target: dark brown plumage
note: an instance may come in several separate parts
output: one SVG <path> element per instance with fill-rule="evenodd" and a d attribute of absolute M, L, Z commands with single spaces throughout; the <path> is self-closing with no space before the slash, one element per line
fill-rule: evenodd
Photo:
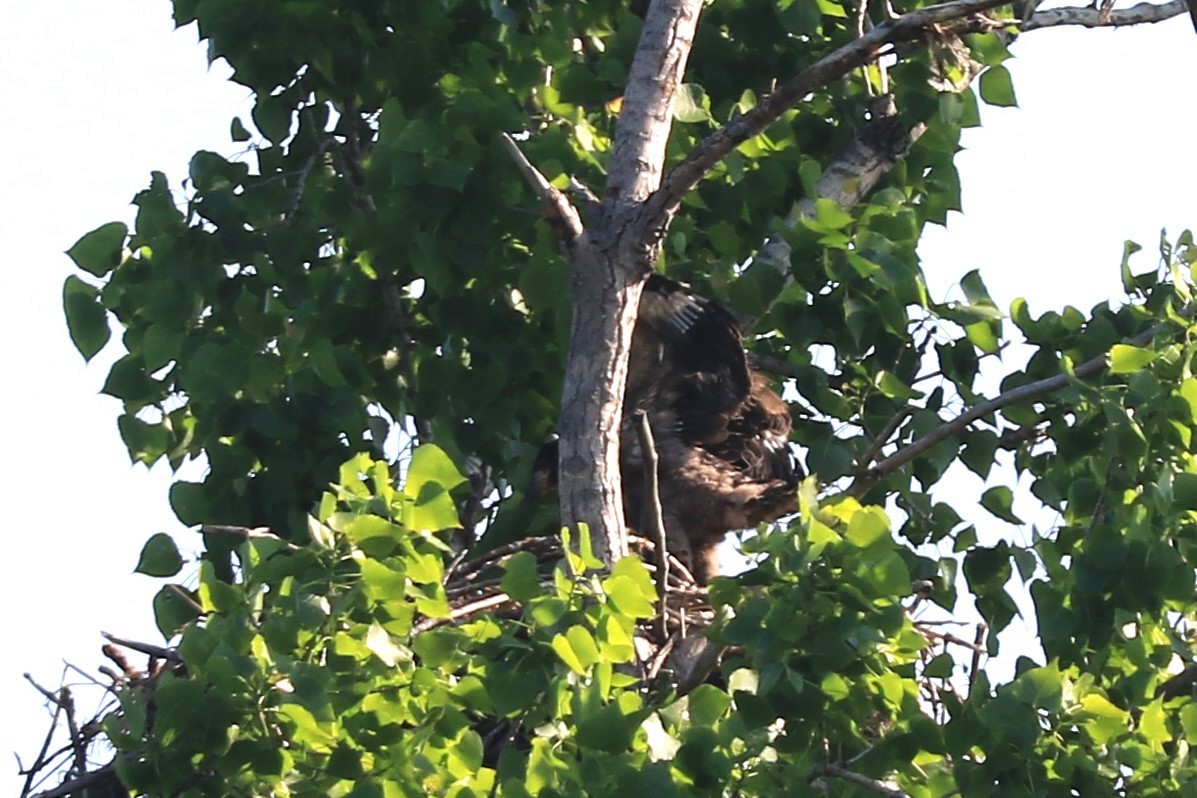
<path fill-rule="evenodd" d="M 647 412 L 660 461 L 659 480 L 668 547 L 689 567 L 701 584 L 718 573 L 716 547 L 729 531 L 752 528 L 796 510 L 796 487 L 802 473 L 787 443 L 792 424 L 787 404 L 773 390 L 768 379 L 748 367 L 736 319 L 726 308 L 693 292 L 688 286 L 655 274 L 646 282 L 631 350 L 622 441 L 625 505 L 628 523 L 639 530 L 645 528 L 641 450 L 632 420 L 637 409 Z"/>
<path fill-rule="evenodd" d="M 773 391 L 768 378 L 749 369 L 735 317 L 724 307 L 693 292 L 688 286 L 655 274 L 646 280 L 630 354 L 621 447 L 626 520 L 633 529 L 647 531 L 641 447 L 635 425 L 636 412 L 643 409 L 649 420 L 659 460 L 659 481 L 667 544 L 671 552 L 688 565 L 697 580 L 704 585 L 719 571 L 716 548 L 729 531 L 747 529 L 796 511 L 796 487 L 802 473 L 787 443 L 792 424 L 787 404 Z M 555 440 L 544 446 L 536 458 L 530 494 L 556 487 L 557 446 Z"/>

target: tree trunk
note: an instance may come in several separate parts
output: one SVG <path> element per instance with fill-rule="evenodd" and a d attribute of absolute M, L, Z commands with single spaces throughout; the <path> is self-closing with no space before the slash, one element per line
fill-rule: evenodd
<path fill-rule="evenodd" d="M 585 523 L 590 529 L 594 551 L 608 567 L 627 552 L 619 461 L 619 440 L 629 348 L 643 282 L 654 264 L 666 226 L 646 224 L 642 203 L 659 186 L 677 92 L 691 48 L 702 0 L 653 0 L 630 70 L 598 220 L 589 220 L 586 232 L 571 247 L 571 296 L 573 316 L 559 424 L 560 444 L 559 482 L 562 519 L 565 524 Z"/>

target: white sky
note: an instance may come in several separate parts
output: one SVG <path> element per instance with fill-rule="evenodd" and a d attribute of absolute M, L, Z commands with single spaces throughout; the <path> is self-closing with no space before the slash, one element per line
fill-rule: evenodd
<path fill-rule="evenodd" d="M 227 134 L 231 116 L 248 111 L 247 91 L 227 82 L 224 66 L 209 68 L 193 29 L 173 33 L 167 0 L 45 0 L 0 5 L 0 167 L 0 230 L 7 250 L 6 307 L 0 317 L 0 355 L 7 377 L 0 398 L 0 475 L 9 489 L 4 558 L 0 558 L 0 603 L 4 616 L 0 680 L 0 753 L 16 751 L 29 762 L 49 722 L 38 695 L 20 678 L 28 670 L 47 688 L 59 685 L 64 659 L 90 671 L 102 663 L 100 629 L 148 642 L 156 639 L 149 602 L 157 581 L 131 573 L 143 540 L 156 531 L 180 531 L 167 506 L 168 471 L 131 467 L 116 430 L 117 401 L 97 395 L 112 357 L 86 369 L 67 337 L 60 304 L 61 283 L 73 269 L 64 252 L 81 234 L 106 221 L 132 218 L 129 202 L 155 168 L 166 172 L 177 189 L 191 154 L 200 148 L 236 152 Z M 1155 265 L 1152 252 L 1161 226 L 1173 235 L 1197 224 L 1197 86 L 1197 38 L 1186 16 L 1160 25 L 1121 31 L 1044 30 L 1025 35 L 1011 64 L 1022 109 L 985 112 L 987 127 L 967 135 L 960 159 L 967 215 L 929 232 L 922 251 L 934 291 L 940 299 L 963 273 L 979 266 L 999 306 L 1026 295 L 1034 313 L 1071 303 L 1083 309 L 1121 292 L 1117 268 L 1124 238 L 1144 244 L 1139 271 Z M 0 792 L 15 796 L 21 787 L 12 758 L 2 760 Z"/>

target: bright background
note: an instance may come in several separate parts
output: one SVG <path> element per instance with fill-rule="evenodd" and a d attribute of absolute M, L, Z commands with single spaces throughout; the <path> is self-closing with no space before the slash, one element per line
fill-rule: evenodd
<path fill-rule="evenodd" d="M 21 678 L 26 671 L 51 690 L 61 683 L 65 661 L 92 673 L 102 663 L 100 630 L 151 642 L 158 640 L 149 605 L 157 581 L 132 573 L 141 545 L 152 532 L 171 531 L 189 551 L 196 539 L 180 527 L 167 506 L 168 469 L 132 467 L 116 432 L 117 400 L 97 395 L 114 355 L 106 350 L 88 367 L 70 345 L 61 311 L 61 285 L 73 268 L 63 252 L 83 233 L 110 220 L 132 221 L 130 201 L 154 169 L 166 172 L 177 191 L 196 149 L 238 153 L 228 134 L 231 116 L 249 113 L 249 92 L 229 82 L 224 64 L 210 66 L 193 28 L 173 32 L 167 0 L 44 0 L 0 5 L 0 231 L 6 252 L 5 307 L 0 316 L 0 358 L 5 376 L 0 399 L 0 471 L 8 498 L 0 581 L 4 639 L 0 661 L 0 753 L 17 752 L 27 765 L 40 747 L 49 719 L 40 696 Z M 1136 239 L 1146 248 L 1134 264 L 1138 272 L 1153 268 L 1159 231 L 1197 227 L 1197 66 L 1197 38 L 1186 16 L 1162 24 L 1118 31 L 1044 30 L 1025 35 L 1011 64 L 1021 109 L 984 109 L 985 128 L 967 133 L 960 160 L 967 216 L 953 216 L 948 230 L 931 228 L 921 248 L 934 297 L 943 299 L 966 271 L 979 267 L 1000 308 L 1025 295 L 1035 314 L 1070 303 L 1082 309 L 1121 295 L 1118 266 L 1124 239 Z M 4 759 L 0 792 L 16 796 L 22 787 L 13 759 Z M 978 514 L 977 520 L 993 534 L 1028 535 Z M 975 487 L 961 481 L 959 489 L 975 497 Z M 92 708 L 81 698 L 80 715 Z"/>

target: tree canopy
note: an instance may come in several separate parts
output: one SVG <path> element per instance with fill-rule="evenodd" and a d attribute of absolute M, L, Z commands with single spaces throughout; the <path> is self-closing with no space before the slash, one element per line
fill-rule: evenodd
<path fill-rule="evenodd" d="M 705 795 L 1173 795 L 1195 780 L 1186 742 L 1197 723 L 1189 698 L 1197 504 L 1197 389 L 1191 340 L 1192 235 L 1161 239 L 1159 264 L 1145 272 L 1129 246 L 1121 267 L 1126 296 L 1090 309 L 1032 315 L 1023 300 L 1003 312 L 976 271 L 960 275 L 962 302 L 930 297 L 915 250 L 922 231 L 961 206 L 955 157 L 962 128 L 979 124 L 978 103 L 1014 104 L 1006 47 L 1012 36 L 1066 24 L 1129 25 L 1184 13 L 1183 2 L 1129 9 L 1014 9 L 995 0 L 884 5 L 756 0 L 540 3 L 175 0 L 176 21 L 191 23 L 257 99 L 251 118 L 231 121 L 241 154 L 195 153 L 184 188 L 156 173 L 136 199 L 136 225 L 106 224 L 79 239 L 63 300 L 74 344 L 89 358 L 108 344 L 114 319 L 124 350 L 104 388 L 125 404 L 119 429 L 137 462 L 204 460 L 205 480 L 172 487 L 172 507 L 205 534 L 197 580 L 164 585 L 153 609 L 168 646 L 140 646 L 155 664 L 116 675 L 118 704 L 102 728 L 118 754 L 109 770 L 138 795 L 604 795 L 620 790 Z M 785 385 L 807 471 L 797 517 L 744 541 L 752 568 L 703 592 L 681 587 L 660 636 L 661 591 L 624 541 L 617 448 L 623 369 L 640 287 L 651 269 L 685 280 L 739 314 L 754 365 Z M 1059 521 L 1021 541 L 981 542 L 953 504 L 977 500 L 993 516 L 1020 527 L 1009 485 L 947 500 L 931 490 L 956 463 L 986 479 L 998 463 L 1011 466 Z M 980 666 L 1016 613 L 1010 582 L 1031 585 L 1046 664 L 1020 659 L 1012 682 L 993 686 Z M 538 447 L 555 428 L 563 438 L 560 512 L 521 494 Z M 1037 352 L 990 397 L 980 392 L 979 369 L 1020 334 Z M 962 592 L 974 600 L 989 635 L 948 633 L 924 608 L 954 609 Z M 143 549 L 140 571 L 173 580 L 186 566 L 172 541 L 157 535 Z M 566 545 L 517 542 L 565 528 Z"/>

